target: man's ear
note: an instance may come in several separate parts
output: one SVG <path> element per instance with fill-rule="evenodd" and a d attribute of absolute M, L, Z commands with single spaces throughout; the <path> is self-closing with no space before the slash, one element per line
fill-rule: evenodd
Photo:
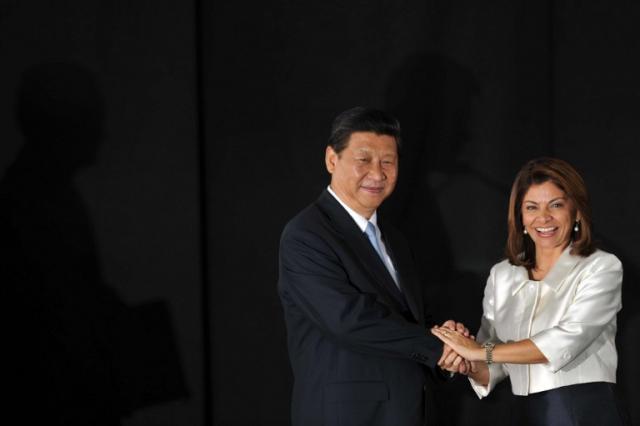
<path fill-rule="evenodd" d="M 338 155 L 331 146 L 327 146 L 325 153 L 325 161 L 326 167 L 329 173 L 333 174 L 334 171 L 336 166 L 336 163 L 338 159 Z"/>

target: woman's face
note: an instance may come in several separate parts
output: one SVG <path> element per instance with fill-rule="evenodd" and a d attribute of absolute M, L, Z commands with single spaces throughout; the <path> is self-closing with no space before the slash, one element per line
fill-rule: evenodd
<path fill-rule="evenodd" d="M 579 214 L 575 215 L 575 209 L 571 200 L 567 198 L 566 194 L 551 181 L 540 184 L 535 184 L 531 186 L 524 196 L 521 208 L 522 220 L 525 229 L 535 244 L 537 250 L 541 249 L 564 248 L 569 244 L 575 221 L 581 219 Z"/>

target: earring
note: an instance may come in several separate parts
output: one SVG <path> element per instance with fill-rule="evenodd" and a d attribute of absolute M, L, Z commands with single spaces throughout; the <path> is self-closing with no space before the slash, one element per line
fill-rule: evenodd
<path fill-rule="evenodd" d="M 525 235 L 529 234 L 528 233 L 526 229 L 526 228 L 523 227 L 523 234 Z"/>
<path fill-rule="evenodd" d="M 572 229 L 576 232 L 579 232 L 579 223 L 581 222 L 577 221 L 575 223 L 574 229 Z"/>

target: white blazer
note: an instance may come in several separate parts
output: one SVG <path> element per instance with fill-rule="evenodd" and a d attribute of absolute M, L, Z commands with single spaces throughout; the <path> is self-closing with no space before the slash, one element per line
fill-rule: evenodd
<path fill-rule="evenodd" d="M 529 280 L 526 268 L 512 265 L 506 260 L 495 265 L 491 270 L 484 293 L 482 322 L 477 337 L 478 342 L 493 342 L 498 343 L 531 339 L 548 360 L 547 364 L 503 364 L 495 363 L 489 366 L 490 378 L 488 385 L 483 386 L 470 379 L 471 385 L 480 399 L 485 396 L 506 376 L 510 377 L 512 390 L 515 395 L 524 395 L 568 385 L 600 381 L 616 383 L 617 354 L 615 346 L 616 324 L 616 314 L 621 308 L 622 263 L 614 255 L 598 250 L 588 257 L 573 256 L 568 246 L 542 281 Z"/>

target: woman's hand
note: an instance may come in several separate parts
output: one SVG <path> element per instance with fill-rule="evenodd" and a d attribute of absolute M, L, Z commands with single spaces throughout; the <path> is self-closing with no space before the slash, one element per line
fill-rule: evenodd
<path fill-rule="evenodd" d="M 458 373 L 466 375 L 468 374 L 471 368 L 469 361 L 465 360 L 449 347 L 446 343 L 443 347 L 443 351 L 440 359 L 437 364 L 441 368 L 452 373 Z M 470 336 L 469 331 L 462 323 L 451 320 L 447 320 L 439 327 L 452 330 L 456 330 L 465 336 Z"/>
<path fill-rule="evenodd" d="M 443 327 L 434 326 L 430 331 L 445 344 L 452 348 L 454 351 L 468 361 L 483 361 L 485 358 L 485 350 L 476 341 L 469 337 L 466 337 L 460 332 Z"/>

